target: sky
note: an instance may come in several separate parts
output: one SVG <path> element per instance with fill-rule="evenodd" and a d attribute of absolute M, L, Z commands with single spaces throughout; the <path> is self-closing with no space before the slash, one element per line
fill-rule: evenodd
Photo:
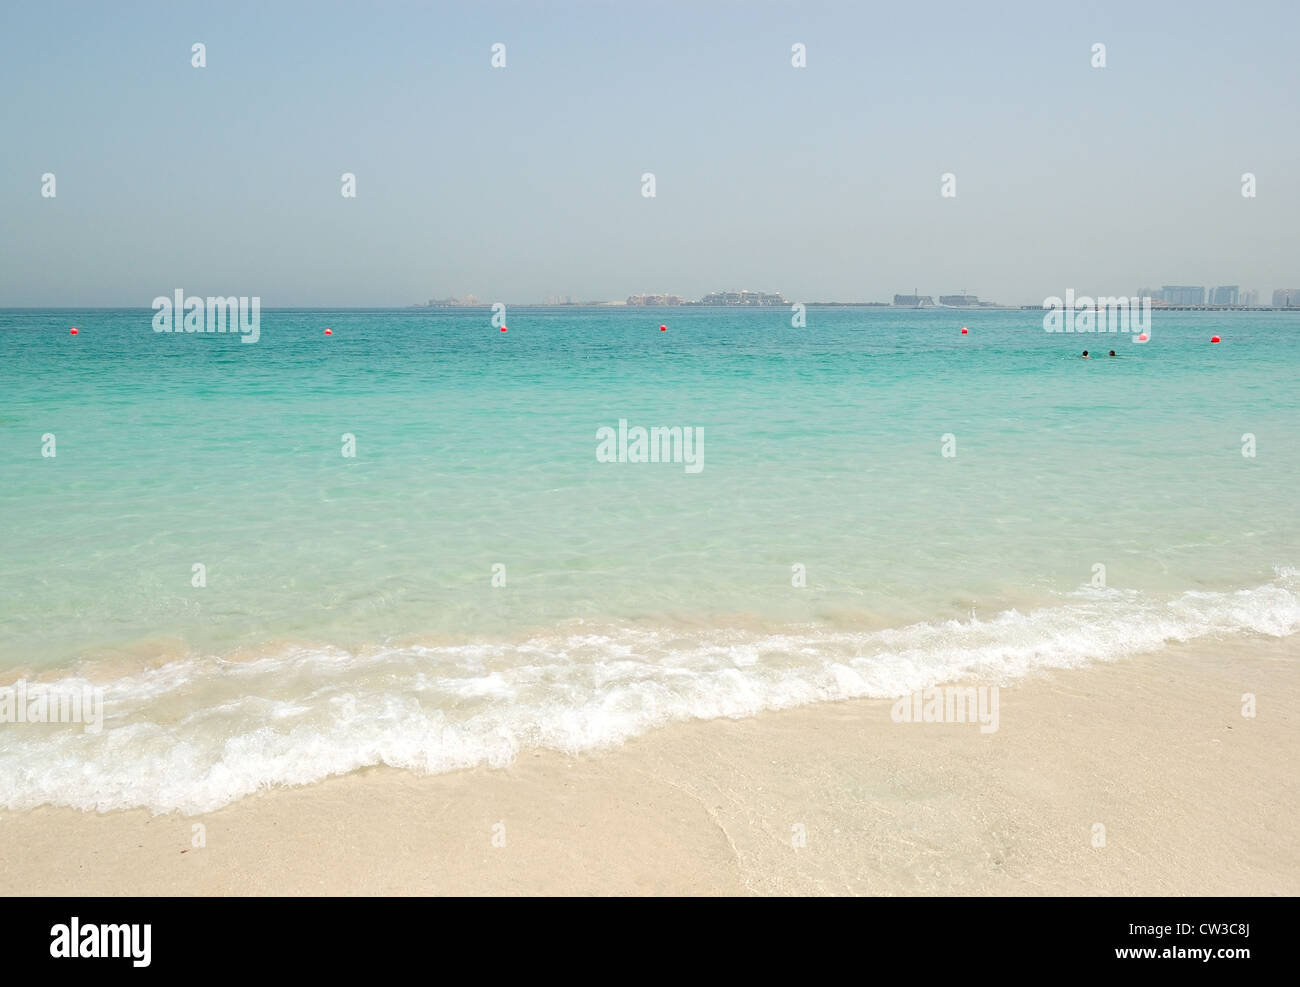
<path fill-rule="evenodd" d="M 971 293 L 999 302 L 1030 305 L 1066 292 L 1117 296 L 1160 284 L 1236 284 L 1263 292 L 1300 285 L 1300 3 L 1284 2 L 954 3 L 395 3 L 39 3 L 0 2 L 0 306 L 145 306 L 171 292 L 259 296 L 264 306 L 399 306 L 466 294 L 518 304 L 564 295 L 595 301 L 657 291 L 695 298 L 713 290 L 760 289 L 804 301 L 889 300 L 894 293 Z M 356 197 L 341 196 L 343 173 L 356 175 Z M 206 68 L 191 65 L 193 44 L 206 45 Z M 792 45 L 806 46 L 806 68 L 792 67 Z M 955 175 L 955 197 L 941 196 L 942 175 Z M 1242 174 L 1255 175 L 1256 196 L 1242 196 Z M 495 43 L 505 44 L 506 67 L 491 66 Z M 642 195 L 645 172 L 655 174 L 655 197 Z M 1092 67 L 1096 43 L 1105 44 L 1105 68 Z M 42 196 L 44 174 L 55 175 L 55 196 Z"/>

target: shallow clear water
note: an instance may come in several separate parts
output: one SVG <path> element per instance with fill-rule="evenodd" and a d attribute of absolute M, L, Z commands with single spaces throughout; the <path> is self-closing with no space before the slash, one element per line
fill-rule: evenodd
<path fill-rule="evenodd" d="M 434 771 L 505 758 L 536 743 L 572 750 L 614 742 L 675 717 L 727 715 L 850 695 L 895 695 L 961 674 L 1010 678 L 1037 668 L 1126 655 L 1170 641 L 1299 630 L 1300 314 L 1155 312 L 1151 340 L 1044 333 L 1041 312 L 809 309 L 807 328 L 791 328 L 788 309 L 514 309 L 500 334 L 485 311 L 264 311 L 256 345 L 229 335 L 153 333 L 148 311 L 0 311 L 0 686 L 22 678 L 101 684 L 108 703 L 103 733 L 64 726 L 0 725 L 0 803 L 204 810 L 271 783 L 298 783 L 381 761 Z M 598 462 L 598 428 L 628 424 L 703 429 L 703 464 Z M 355 435 L 356 457 L 341 456 L 343 434 Z M 806 587 L 792 586 L 792 565 L 806 566 Z M 206 566 L 206 587 L 192 586 L 194 564 Z M 55 435 L 57 456 L 41 456 L 46 433 Z M 1244 434 L 1254 435 L 1256 456 L 1242 456 Z"/>

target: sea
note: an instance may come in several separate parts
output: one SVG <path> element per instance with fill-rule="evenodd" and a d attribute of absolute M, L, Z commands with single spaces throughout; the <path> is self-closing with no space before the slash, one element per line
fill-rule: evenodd
<path fill-rule="evenodd" d="M 1153 311 L 1146 343 L 1126 333 L 1047 333 L 1041 311 L 849 307 L 647 308 L 578 307 L 486 309 L 262 310 L 256 343 L 237 333 L 155 332 L 152 310 L 0 309 L 0 700 L 0 807 L 205 813 L 267 788 L 300 785 L 380 764 L 423 773 L 506 766 L 524 750 L 599 751 L 668 724 L 863 697 L 895 698 L 947 681 L 996 684 L 1197 642 L 1226 655 L 1253 637 L 1300 640 L 1300 312 Z M 15 711 L 18 690 L 98 697 L 101 723 L 34 722 Z"/>

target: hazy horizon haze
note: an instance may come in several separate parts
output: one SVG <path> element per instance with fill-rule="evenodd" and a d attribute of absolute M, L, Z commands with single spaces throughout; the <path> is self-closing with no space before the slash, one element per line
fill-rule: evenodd
<path fill-rule="evenodd" d="M 454 295 L 528 303 L 561 294 L 594 301 L 662 291 L 694 298 L 720 288 L 780 291 L 793 301 L 888 301 L 895 292 L 972 293 L 1003 304 L 1031 304 L 1071 288 L 1082 294 L 1125 294 L 1159 284 L 1238 284 L 1262 295 L 1300 283 L 1300 127 L 1296 118 L 1298 10 L 1293 5 L 1253 2 L 1224 13 L 1204 4 L 1089 4 L 1051 10 L 1017 3 L 993 13 L 957 5 L 868 11 L 844 4 L 632 8 L 498 4 L 466 10 L 393 3 L 374 8 L 132 3 L 114 11 L 79 2 L 0 13 L 3 144 L 0 148 L 0 306 L 140 306 L 171 292 L 260 296 L 265 306 L 403 306 Z M 342 173 L 356 174 L 357 198 L 340 196 Z M 1106 68 L 1090 67 L 1092 44 L 1106 44 Z M 792 44 L 806 44 L 807 68 L 791 67 Z M 491 45 L 506 44 L 507 67 L 491 67 Z M 942 174 L 956 175 L 956 198 L 940 197 Z M 206 45 L 207 67 L 191 67 L 192 43 Z M 1257 176 L 1257 198 L 1241 196 L 1244 172 Z M 642 173 L 656 175 L 656 197 L 641 196 Z M 57 197 L 40 195 L 45 172 L 56 175 Z"/>

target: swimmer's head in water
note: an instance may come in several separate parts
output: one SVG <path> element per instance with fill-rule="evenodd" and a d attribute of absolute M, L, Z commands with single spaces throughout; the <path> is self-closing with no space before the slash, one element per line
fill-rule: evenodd
<path fill-rule="evenodd" d="M 1082 357 L 1084 358 L 1088 358 L 1089 356 L 1089 352 L 1085 349 L 1082 353 Z"/>
<path fill-rule="evenodd" d="M 1115 351 L 1114 350 L 1110 350 L 1107 356 L 1114 357 L 1117 355 Z"/>

